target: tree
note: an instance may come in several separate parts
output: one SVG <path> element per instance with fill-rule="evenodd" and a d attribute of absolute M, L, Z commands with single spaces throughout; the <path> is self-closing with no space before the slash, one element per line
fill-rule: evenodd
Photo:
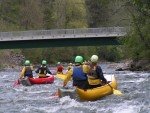
<path fill-rule="evenodd" d="M 19 22 L 20 14 L 19 16 L 20 12 L 20 3 L 19 1 L 21 0 L 14 0 L 12 3 L 12 0 L 1 0 L 0 3 L 0 22 L 1 28 L 0 26 L 0 31 L 13 31 L 19 29 Z"/>
<path fill-rule="evenodd" d="M 150 21 L 150 8 L 149 10 L 150 5 L 150 1 L 148 0 L 141 0 L 143 1 L 137 0 L 132 0 L 128 2 L 128 8 L 131 15 L 133 21 L 132 22 L 132 27 L 131 29 L 132 31 L 129 37 L 127 38 L 126 43 L 131 49 L 132 58 L 136 61 L 138 60 L 145 59 L 150 61 L 150 31 L 150 25 L 149 27 Z"/>
<path fill-rule="evenodd" d="M 35 29 L 33 30 L 38 29 L 42 29 L 43 27 L 43 12 L 41 4 L 41 0 L 23 0 L 25 1 L 21 1 L 21 8 L 20 21 L 20 25 L 26 30 L 28 30 Z"/>
<path fill-rule="evenodd" d="M 44 28 L 47 29 L 51 29 L 55 28 L 55 20 L 53 19 L 54 5 L 54 1 L 56 0 L 41 0 L 41 5 L 42 3 L 44 18 L 43 16 L 44 24 Z"/>
<path fill-rule="evenodd" d="M 56 28 L 86 28 L 87 26 L 86 13 L 86 9 L 84 0 L 55 0 L 54 11 L 53 17 L 56 22 Z"/>
<path fill-rule="evenodd" d="M 102 0 L 104 1 L 100 0 L 86 0 L 86 4 L 88 13 L 88 19 L 89 27 L 94 27 L 92 28 L 97 27 L 104 26 L 107 22 L 108 24 L 108 12 L 107 12 L 108 10 L 109 0 Z"/>

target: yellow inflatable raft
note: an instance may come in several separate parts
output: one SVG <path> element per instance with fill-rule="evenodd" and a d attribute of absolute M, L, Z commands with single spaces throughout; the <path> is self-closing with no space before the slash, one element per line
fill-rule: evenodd
<path fill-rule="evenodd" d="M 71 96 L 71 98 L 76 94 L 80 100 L 86 100 L 90 101 L 97 100 L 105 96 L 109 95 L 113 93 L 113 89 L 116 89 L 117 87 L 117 83 L 114 75 L 108 74 L 106 75 L 104 75 L 107 80 L 108 82 L 109 80 L 109 84 L 103 85 L 103 86 L 91 89 L 88 89 L 85 91 L 81 89 L 76 87 L 76 88 L 71 90 L 70 88 L 65 88 L 67 89 L 63 88 L 58 88 L 58 93 L 59 97 L 68 96 L 72 95 Z"/>
<path fill-rule="evenodd" d="M 65 79 L 67 75 L 65 74 L 60 73 L 55 76 L 58 78 L 64 80 Z"/>

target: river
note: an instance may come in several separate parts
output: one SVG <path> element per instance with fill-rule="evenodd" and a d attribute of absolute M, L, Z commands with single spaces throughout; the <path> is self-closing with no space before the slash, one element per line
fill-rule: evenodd
<path fill-rule="evenodd" d="M 53 95 L 57 92 L 57 88 L 62 86 L 62 80 L 55 78 L 55 79 L 54 83 L 50 84 L 46 84 L 27 86 L 20 85 L 16 86 L 13 86 L 13 84 L 17 79 L 19 76 L 21 70 L 19 71 L 15 71 L 11 70 L 3 71 L 0 72 L 0 113 L 150 113 L 150 73 L 146 72 L 141 72 L 121 71 L 117 71 L 116 72 L 114 68 L 109 68 L 109 65 L 102 64 L 101 66 L 103 70 L 104 73 L 114 74 L 117 80 L 118 86 L 118 90 L 119 90 L 124 94 L 122 95 L 115 95 L 113 94 L 96 101 L 85 101 L 83 102 L 72 99 L 68 96 L 59 99 L 58 97 Z M 49 69 L 53 72 L 54 72 L 54 68 L 52 69 L 53 68 Z M 68 85 L 72 85 L 70 81 Z M 36 76 L 35 72 L 34 75 Z"/>

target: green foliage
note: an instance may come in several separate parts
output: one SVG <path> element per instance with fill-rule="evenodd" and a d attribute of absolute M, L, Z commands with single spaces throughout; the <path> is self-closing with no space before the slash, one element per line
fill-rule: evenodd
<path fill-rule="evenodd" d="M 0 11 L 1 9 L 0 16 L 1 14 L 1 19 L 7 21 L 5 22 L 11 23 L 17 25 L 19 20 L 19 15 L 18 14 L 20 13 L 20 9 L 19 0 L 14 0 L 13 2 L 10 0 L 8 0 L 4 1 L 4 0 L 0 2 Z"/>
<path fill-rule="evenodd" d="M 56 0 L 43 0 L 42 2 L 43 14 L 44 28 L 46 29 L 50 29 L 55 28 L 55 21 L 53 13 L 54 15 L 54 1 Z"/>
<path fill-rule="evenodd" d="M 101 47 L 97 47 L 97 54 L 100 58 L 101 60 L 105 60 L 113 62 L 115 61 L 119 61 L 122 57 L 123 59 L 123 52 L 121 48 L 114 46 L 108 46 L 107 48 L 103 46 Z"/>
<path fill-rule="evenodd" d="M 43 27 L 43 10 L 41 5 L 39 4 L 41 4 L 41 0 L 35 0 L 37 1 L 33 0 L 23 0 L 25 1 L 21 1 L 21 6 L 20 21 L 21 19 L 20 24 L 20 26 L 24 28 L 26 30 L 30 30 L 35 29 L 33 30 L 38 29 L 42 29 Z"/>
<path fill-rule="evenodd" d="M 104 26 L 108 21 L 107 22 L 108 18 L 108 13 L 106 13 L 108 10 L 108 6 L 110 1 L 108 0 L 102 0 L 104 1 L 96 0 L 86 0 L 87 9 L 88 13 L 88 22 L 90 27 L 97 27 Z"/>
<path fill-rule="evenodd" d="M 41 62 L 44 58 L 42 55 L 43 49 L 40 48 L 36 49 L 22 49 L 22 54 L 27 57 L 25 58 L 31 61 L 31 63 L 36 63 L 34 62 L 38 63 L 42 63 Z"/>
<path fill-rule="evenodd" d="M 74 62 L 74 58 L 79 55 L 82 56 L 83 56 L 84 60 L 88 61 L 93 54 L 95 54 L 99 56 L 101 60 L 116 61 L 120 60 L 122 57 L 122 50 L 119 48 L 113 46 L 109 46 L 109 47 L 77 47 L 57 48 L 53 48 L 37 49 L 24 49 L 23 48 L 22 53 L 27 57 L 25 58 L 31 60 L 32 63 L 42 63 L 40 62 L 44 59 L 47 60 L 48 63 L 52 63 L 54 64 L 58 62 L 58 61 L 63 62 Z"/>
<path fill-rule="evenodd" d="M 54 7 L 54 11 L 52 16 L 54 21 L 56 22 L 56 28 L 83 28 L 87 27 L 86 13 L 86 9 L 84 0 L 55 0 L 54 5 L 55 3 Z M 84 20 L 81 20 L 81 18 L 84 18 Z"/>
<path fill-rule="evenodd" d="M 149 10 L 150 5 L 150 1 L 148 0 L 141 0 L 143 1 L 137 0 L 131 0 L 130 3 L 131 7 L 135 10 L 129 10 L 131 14 L 133 21 L 132 27 L 132 31 L 129 37 L 127 38 L 126 43 L 131 49 L 130 54 L 132 54 L 132 58 L 136 61 L 144 59 L 146 59 L 150 61 L 150 51 L 149 53 L 150 47 L 150 25 L 149 27 L 150 21 L 150 17 L 149 19 L 150 13 L 150 8 Z"/>
<path fill-rule="evenodd" d="M 13 2 L 10 0 L 2 0 L 4 1 L 0 1 L 0 22 L 1 28 L 0 26 L 0 31 L 9 31 L 18 30 L 19 28 L 18 23 L 19 25 L 20 14 L 19 16 L 20 12 L 20 7 L 19 0 L 14 0 Z"/>

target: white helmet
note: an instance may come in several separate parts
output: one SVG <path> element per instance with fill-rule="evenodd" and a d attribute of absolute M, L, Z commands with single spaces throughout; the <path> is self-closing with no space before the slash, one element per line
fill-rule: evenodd
<path fill-rule="evenodd" d="M 92 55 L 91 60 L 91 62 L 98 62 L 98 56 L 96 55 Z"/>

